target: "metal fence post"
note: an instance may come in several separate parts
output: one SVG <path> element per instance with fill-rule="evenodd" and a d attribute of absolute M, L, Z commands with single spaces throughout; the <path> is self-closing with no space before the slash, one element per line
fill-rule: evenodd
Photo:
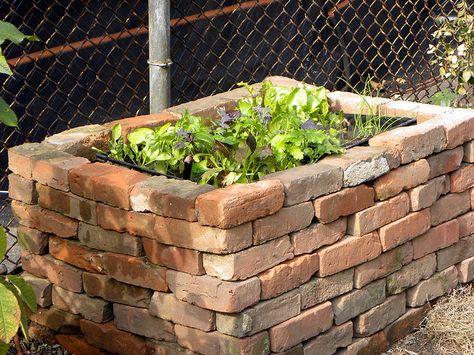
<path fill-rule="evenodd" d="M 150 113 L 158 113 L 170 106 L 171 93 L 170 84 L 171 80 L 170 69 L 171 64 L 170 53 L 170 0 L 148 0 L 149 10 L 148 14 L 149 20 L 149 81 Z"/>

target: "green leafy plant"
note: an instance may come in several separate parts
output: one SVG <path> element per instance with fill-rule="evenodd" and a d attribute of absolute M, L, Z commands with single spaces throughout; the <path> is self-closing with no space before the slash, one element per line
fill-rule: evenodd
<path fill-rule="evenodd" d="M 438 66 L 440 75 L 446 79 L 456 81 L 456 86 L 455 91 L 457 96 L 453 103 L 457 107 L 465 94 L 470 94 L 472 100 L 474 81 L 474 17 L 467 0 L 461 0 L 456 5 L 456 11 L 454 19 L 448 18 L 444 19 L 439 28 L 432 34 L 435 40 L 435 44 L 431 44 L 428 53 L 433 56 L 432 63 Z"/>
<path fill-rule="evenodd" d="M 19 31 L 18 28 L 8 22 L 0 21 L 0 46 L 8 40 L 16 44 L 20 44 L 23 40 L 32 41 L 36 41 L 39 39 L 33 35 L 26 35 Z M 17 117 L 15 113 L 5 101 L 1 96 L 0 99 L 0 122 L 8 126 L 17 127 Z M 0 74 L 13 75 L 13 73 L 0 47 Z"/>
<path fill-rule="evenodd" d="M 19 328 L 21 327 L 24 336 L 28 341 L 27 318 L 27 309 L 35 313 L 37 308 L 35 295 L 33 289 L 24 279 L 19 276 L 14 275 L 0 276 L 0 354 L 5 354 L 8 350 L 10 341 L 16 336 Z M 0 225 L 0 260 L 4 259 L 7 247 L 7 240 L 4 228 Z"/>
<path fill-rule="evenodd" d="M 451 90 L 447 88 L 446 88 L 431 96 L 429 100 L 431 104 L 442 106 L 449 107 L 453 106 L 454 102 L 457 97 L 457 94 Z"/>

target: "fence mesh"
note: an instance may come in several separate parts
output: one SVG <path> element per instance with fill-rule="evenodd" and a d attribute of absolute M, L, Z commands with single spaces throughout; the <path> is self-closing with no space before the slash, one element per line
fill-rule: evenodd
<path fill-rule="evenodd" d="M 427 53 L 435 26 L 452 12 L 454 1 L 428 0 L 344 0 L 340 1 L 286 0 L 233 1 L 228 0 L 171 0 L 172 102 L 176 104 L 230 89 L 239 81 L 257 82 L 269 75 L 282 75 L 340 90 L 360 86 L 370 74 L 384 94 L 423 101 L 446 84 L 440 81 Z M 7 148 L 29 141 L 40 141 L 46 136 L 72 127 L 146 113 L 148 109 L 148 58 L 147 2 L 128 0 L 63 0 L 41 1 L 3 0 L 0 4 L 0 19 L 13 23 L 26 33 L 37 35 L 41 41 L 19 45 L 5 45 L 4 50 L 15 75 L 1 80 L 0 93 L 12 106 L 19 118 L 18 129 L 3 127 L 0 139 L 0 189 L 7 189 Z M 8 208 L 8 201 L 4 198 L 0 213 L 0 220 L 9 230 L 10 251 L 6 261 L 9 270 L 19 263 L 18 248 L 15 244 L 15 226 Z"/>

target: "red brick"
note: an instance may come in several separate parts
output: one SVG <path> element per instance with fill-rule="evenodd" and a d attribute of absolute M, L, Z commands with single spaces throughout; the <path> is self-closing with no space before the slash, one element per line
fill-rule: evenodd
<path fill-rule="evenodd" d="M 414 255 L 414 259 L 417 259 L 421 257 L 429 254 L 433 252 L 447 247 L 455 243 L 459 240 L 459 224 L 456 219 L 442 224 L 432 228 L 424 234 L 414 239 L 413 240 Z"/>
<path fill-rule="evenodd" d="M 52 150 L 51 148 L 44 144 L 36 143 L 27 143 L 22 145 L 13 147 L 8 149 L 8 159 L 9 169 L 14 173 L 27 179 L 32 179 L 32 171 L 34 162 L 46 156 L 54 156 L 71 157 L 69 154 Z"/>
<path fill-rule="evenodd" d="M 251 184 L 240 185 L 238 184 L 208 192 L 199 196 L 196 201 L 196 211 L 199 223 L 203 225 L 215 226 L 221 228 L 228 228 L 242 224 L 266 216 L 274 214 L 283 207 L 284 195 L 284 186 L 278 181 L 267 180 Z"/>
<path fill-rule="evenodd" d="M 109 352 L 124 355 L 129 355 L 131 349 L 133 349 L 133 353 L 138 355 L 139 354 L 144 355 L 146 352 L 146 344 L 144 338 L 117 329 L 112 322 L 103 324 L 96 323 L 83 319 L 80 322 L 80 328 L 84 335 L 84 337 L 88 343 L 94 346 L 105 350 Z"/>
<path fill-rule="evenodd" d="M 386 98 L 365 97 L 354 93 L 338 91 L 334 91 L 329 93 L 328 94 L 328 99 L 331 109 L 335 111 L 342 111 L 347 113 L 356 114 L 375 114 L 379 112 L 381 106 L 391 102 L 391 100 Z"/>
<path fill-rule="evenodd" d="M 49 251 L 52 256 L 57 259 L 90 272 L 103 273 L 104 271 L 103 258 L 103 254 L 83 246 L 76 242 L 66 240 L 52 236 L 49 239 Z"/>
<path fill-rule="evenodd" d="M 425 208 L 432 206 L 440 197 L 450 191 L 450 180 L 448 176 L 443 175 L 428 181 L 427 183 L 419 186 L 413 189 L 408 191 L 410 199 L 410 209 L 413 211 L 418 211 Z"/>
<path fill-rule="evenodd" d="M 261 285 L 261 299 L 270 299 L 299 286 L 308 281 L 319 269 L 319 256 L 316 252 L 315 254 L 302 255 L 293 259 L 280 264 L 258 275 Z"/>
<path fill-rule="evenodd" d="M 228 313 L 236 313 L 258 302 L 260 298 L 260 283 L 258 278 L 254 277 L 244 281 L 236 282 L 229 282 L 220 280 L 207 275 L 200 276 L 196 276 L 172 270 L 167 270 L 167 280 L 170 288 L 177 298 L 183 301 L 199 306 L 199 307 Z"/>
<path fill-rule="evenodd" d="M 12 211 L 21 224 L 31 228 L 37 229 L 44 232 L 54 234 L 60 237 L 67 238 L 74 237 L 77 235 L 78 223 L 77 221 L 59 214 L 39 207 L 35 205 L 27 205 L 17 201 L 12 201 L 11 204 Z"/>
<path fill-rule="evenodd" d="M 24 271 L 20 276 L 30 285 L 34 292 L 37 305 L 41 307 L 49 307 L 52 302 L 52 284 L 46 279 L 37 277 L 30 274 Z"/>
<path fill-rule="evenodd" d="M 471 140 L 463 145 L 464 151 L 463 161 L 465 162 L 474 163 L 474 141 Z"/>
<path fill-rule="evenodd" d="M 403 245 L 382 254 L 374 260 L 361 264 L 355 268 L 354 281 L 354 285 L 357 289 L 363 287 L 373 281 L 386 276 L 400 269 L 405 265 L 411 262 L 413 258 L 413 247 L 411 243 L 407 243 Z"/>
<path fill-rule="evenodd" d="M 456 109 L 452 111 L 439 116 L 431 121 L 434 125 L 442 124 L 445 130 L 447 141 L 446 147 L 449 149 L 459 146 L 468 141 L 474 139 L 474 110 Z"/>
<path fill-rule="evenodd" d="M 151 300 L 149 310 L 151 315 L 179 324 L 206 331 L 210 331 L 215 330 L 215 313 L 211 311 L 201 308 L 179 300 L 172 293 L 165 293 L 155 292 Z"/>
<path fill-rule="evenodd" d="M 323 277 L 334 274 L 340 271 L 348 269 L 352 267 L 374 259 L 381 254 L 381 247 L 378 233 L 374 232 L 373 233 L 358 237 L 348 237 L 330 246 L 325 247 L 319 251 L 320 261 L 320 266 L 319 275 Z"/>
<path fill-rule="evenodd" d="M 37 312 L 29 314 L 29 319 L 34 322 L 51 329 L 59 332 L 68 333 L 77 333 L 79 329 L 79 322 L 81 318 L 80 316 L 76 315 L 66 312 L 54 307 L 50 307 L 49 309 L 43 308 L 38 308 Z"/>
<path fill-rule="evenodd" d="M 273 327 L 269 331 L 271 350 L 274 352 L 280 352 L 286 350 L 331 328 L 333 319 L 332 307 L 330 302 L 326 302 L 303 312 L 299 315 Z"/>
<path fill-rule="evenodd" d="M 151 263 L 161 265 L 176 270 L 185 272 L 196 275 L 206 274 L 203 265 L 203 256 L 201 252 L 194 250 L 175 247 L 162 244 L 154 240 L 146 238 L 142 238 L 143 245 L 147 258 Z"/>
<path fill-rule="evenodd" d="M 404 117 L 412 117 L 416 118 L 418 123 L 424 122 L 444 113 L 451 112 L 452 108 L 440 106 L 407 101 L 398 100 L 396 101 L 392 101 L 382 104 L 380 108 L 380 111 L 383 116 Z"/>
<path fill-rule="evenodd" d="M 51 210 L 55 211 L 70 217 L 76 219 L 92 224 L 96 224 L 97 221 L 96 216 L 96 202 L 85 199 L 72 194 L 57 190 L 44 185 L 37 184 L 37 188 L 39 195 L 39 206 Z"/>
<path fill-rule="evenodd" d="M 179 354 L 186 355 L 195 355 L 195 353 L 187 350 L 176 343 L 160 341 L 158 341 L 151 339 L 147 339 L 146 343 L 147 345 L 147 355 L 175 355 Z"/>
<path fill-rule="evenodd" d="M 347 188 L 335 193 L 325 196 L 317 198 L 313 203 L 314 203 L 315 214 L 319 221 L 323 223 L 330 223 L 342 216 L 347 216 L 365 209 L 373 205 L 374 205 L 374 192 L 373 188 L 370 188 L 365 185 L 360 185 L 353 188 Z"/>
<path fill-rule="evenodd" d="M 202 226 L 197 223 L 181 220 L 156 216 L 156 222 L 154 232 L 150 237 L 162 243 L 195 250 L 219 254 L 236 252 L 252 245 L 252 224 L 248 223 L 227 230 L 206 226 Z"/>
<path fill-rule="evenodd" d="M 387 291 L 388 295 L 401 293 L 408 288 L 414 286 L 422 280 L 427 279 L 433 275 L 436 270 L 436 266 L 437 262 L 436 258 L 436 254 L 433 253 L 412 262 L 405 266 L 400 270 L 393 273 L 387 277 Z"/>
<path fill-rule="evenodd" d="M 466 283 L 471 281 L 474 280 L 474 257 L 465 260 L 460 263 L 456 265 L 458 273 L 458 278 L 461 283 Z"/>
<path fill-rule="evenodd" d="M 23 254 L 21 259 L 23 268 L 26 271 L 36 276 L 46 278 L 52 283 L 57 285 L 65 289 L 75 292 L 82 292 L 82 271 L 74 267 L 57 260 L 48 255 L 42 256 L 31 254 Z"/>
<path fill-rule="evenodd" d="M 384 332 L 381 331 L 371 336 L 363 338 L 353 338 L 353 343 L 348 346 L 345 350 L 342 350 L 340 355 L 367 355 L 380 354 L 387 350 L 389 345 L 386 339 Z"/>
<path fill-rule="evenodd" d="M 117 124 L 120 124 L 122 129 L 122 134 L 125 140 L 127 135 L 133 131 L 134 129 L 143 127 L 150 128 L 161 126 L 167 123 L 175 123 L 179 120 L 179 116 L 172 113 L 166 112 L 162 112 L 157 114 L 142 115 L 134 117 L 126 118 L 109 122 L 104 125 L 104 127 L 109 127 L 111 128 Z"/>
<path fill-rule="evenodd" d="M 161 216 L 183 219 L 190 221 L 197 221 L 195 209 L 195 202 L 197 197 L 202 194 L 210 191 L 214 188 L 209 185 L 204 185 L 185 180 L 168 179 L 162 176 L 155 176 L 136 184 L 130 194 L 130 201 L 132 209 L 139 212 L 150 211 Z"/>
<path fill-rule="evenodd" d="M 217 277 L 223 280 L 244 280 L 283 262 L 286 260 L 293 258 L 292 247 L 288 236 L 273 240 L 264 244 L 252 247 L 236 253 L 225 255 L 205 254 L 203 258 L 203 264 L 207 274 L 213 276 Z"/>
<path fill-rule="evenodd" d="M 314 209 L 311 202 L 307 202 L 301 204 L 285 207 L 273 215 L 259 219 L 253 222 L 253 240 L 254 244 L 261 244 L 265 242 L 288 234 L 289 233 L 300 230 L 310 225 L 314 217 Z"/>
<path fill-rule="evenodd" d="M 474 234 L 474 212 L 469 212 L 465 214 L 458 217 L 457 220 L 459 224 L 459 237 L 461 238 Z"/>
<path fill-rule="evenodd" d="M 369 208 L 351 215 L 348 219 L 347 230 L 348 233 L 355 236 L 360 236 L 371 232 L 389 223 L 406 216 L 409 210 L 409 199 L 407 193 L 401 193 L 401 194 L 386 201 L 380 202 Z"/>
<path fill-rule="evenodd" d="M 147 309 L 133 307 L 116 303 L 113 307 L 114 317 L 114 323 L 118 329 L 124 330 L 129 332 L 158 340 L 175 341 L 175 336 L 173 327 L 173 323 L 167 321 L 156 317 L 153 317 Z"/>
<path fill-rule="evenodd" d="M 44 254 L 48 251 L 48 247 L 49 235 L 38 230 L 34 229 L 24 226 L 20 225 L 17 229 L 17 240 L 21 247 L 25 249 L 34 254 Z"/>
<path fill-rule="evenodd" d="M 265 331 L 249 337 L 241 339 L 222 334 L 218 332 L 211 332 L 207 333 L 196 329 L 186 327 L 179 325 L 175 325 L 175 331 L 180 345 L 198 353 L 207 354 L 265 354 L 269 353 L 269 344 L 268 335 Z"/>
<path fill-rule="evenodd" d="M 431 214 L 429 209 L 424 209 L 424 210 L 410 214 L 405 217 L 380 228 L 379 233 L 383 251 L 386 251 L 403 244 L 427 231 L 431 226 Z"/>
<path fill-rule="evenodd" d="M 62 157 L 38 160 L 33 166 L 32 173 L 32 178 L 42 184 L 58 189 L 58 190 L 69 191 L 70 188 L 68 175 L 70 170 L 90 164 L 87 158 L 68 156 L 70 157 Z"/>
<path fill-rule="evenodd" d="M 405 314 L 397 320 L 388 326 L 384 329 L 384 333 L 389 343 L 392 344 L 402 339 L 412 332 L 413 330 L 417 328 L 428 312 L 430 308 L 429 304 L 426 304 L 425 306 L 417 308 L 408 308 Z"/>
<path fill-rule="evenodd" d="M 471 207 L 469 191 L 464 191 L 466 192 L 456 194 L 452 193 L 442 197 L 431 207 L 432 225 L 437 225 L 441 223 L 452 219 L 470 210 Z"/>
<path fill-rule="evenodd" d="M 139 213 L 132 211 L 127 211 L 98 203 L 97 206 L 97 219 L 98 223 L 102 228 L 123 232 L 128 231 L 130 234 L 143 236 L 153 238 L 154 234 L 155 216 L 148 213 Z"/>
<path fill-rule="evenodd" d="M 95 199 L 93 186 L 92 182 L 95 177 L 103 175 L 110 174 L 116 172 L 118 173 L 122 171 L 120 167 L 108 164 L 102 163 L 94 163 L 85 165 L 75 168 L 70 171 L 68 176 L 70 188 L 71 192 L 77 195 L 87 198 L 91 199 Z"/>
<path fill-rule="evenodd" d="M 31 340 L 39 340 L 43 342 L 53 343 L 56 341 L 55 338 L 56 332 L 53 330 L 45 326 L 39 324 L 32 321 L 30 321 L 28 327 L 28 335 Z"/>
<path fill-rule="evenodd" d="M 83 337 L 76 335 L 58 334 L 55 338 L 58 343 L 59 344 L 70 353 L 80 355 L 106 355 L 103 351 L 87 343 Z"/>
<path fill-rule="evenodd" d="M 346 234 L 347 219 L 344 217 L 327 224 L 315 223 L 304 229 L 290 234 L 290 239 L 293 246 L 295 255 L 310 253 L 325 245 L 329 245 L 333 244 L 342 238 Z"/>
<path fill-rule="evenodd" d="M 108 275 L 119 281 L 129 284 L 153 289 L 159 291 L 167 291 L 168 289 L 166 282 L 166 268 L 147 265 L 142 258 L 135 257 L 107 252 L 108 253 L 104 253 L 103 261 L 105 270 Z"/>
<path fill-rule="evenodd" d="M 353 333 L 353 329 L 352 322 L 347 322 L 339 326 L 335 326 L 326 332 L 319 335 L 315 338 L 305 343 L 304 348 L 304 354 L 335 354 L 338 348 L 343 348 L 351 344 Z"/>
<path fill-rule="evenodd" d="M 424 159 L 422 159 L 406 165 L 404 165 L 394 170 L 393 170 L 379 178 L 374 183 L 375 195 L 378 200 L 385 200 L 400 193 L 401 191 L 410 189 L 419 185 L 427 181 L 429 174 L 429 163 Z"/>
<path fill-rule="evenodd" d="M 474 165 L 464 165 L 459 169 L 450 174 L 450 179 L 451 192 L 462 192 L 474 186 Z"/>
<path fill-rule="evenodd" d="M 84 291 L 91 297 L 99 297 L 112 302 L 147 308 L 150 302 L 152 291 L 148 289 L 123 283 L 115 280 L 105 275 L 95 274 L 84 272 L 83 275 L 83 281 Z"/>
<path fill-rule="evenodd" d="M 37 201 L 37 194 L 34 181 L 27 179 L 15 174 L 8 174 L 9 188 L 8 186 L 9 197 L 12 199 L 21 201 L 28 204 L 35 204 Z"/>
<path fill-rule="evenodd" d="M 445 248 L 437 252 L 437 271 L 441 271 L 468 258 L 474 257 L 474 235 L 472 235 L 459 240 L 457 243 L 456 243 L 447 248 Z"/>
<path fill-rule="evenodd" d="M 431 179 L 438 176 L 443 175 L 456 170 L 460 167 L 462 161 L 463 155 L 463 147 L 457 147 L 459 148 L 444 151 L 440 153 L 431 156 L 427 158 L 428 163 L 430 167 L 430 171 L 429 178 Z"/>

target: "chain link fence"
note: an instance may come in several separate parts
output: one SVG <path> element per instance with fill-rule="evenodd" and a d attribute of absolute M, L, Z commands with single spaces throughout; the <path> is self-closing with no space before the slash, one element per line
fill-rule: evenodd
<path fill-rule="evenodd" d="M 171 0 L 172 103 L 176 104 L 230 89 L 239 81 L 257 82 L 269 75 L 282 75 L 340 90 L 359 87 L 370 74 L 385 95 L 424 101 L 443 86 L 430 62 L 427 50 L 437 23 L 451 13 L 455 1 L 427 0 L 343 0 L 339 1 L 284 0 L 233 1 L 229 0 Z M 0 83 L 0 94 L 9 102 L 19 118 L 19 128 L 2 127 L 0 142 L 0 190 L 7 190 L 7 148 L 29 141 L 40 141 L 46 136 L 73 127 L 91 123 L 101 123 L 122 117 L 144 114 L 148 112 L 148 53 L 147 4 L 146 0 L 61 0 L 41 1 L 3 0 L 0 4 L 0 19 L 14 23 L 25 33 L 38 35 L 40 41 L 19 46 L 5 45 L 4 51 L 15 74 Z M 15 227 L 5 196 L 0 209 L 0 222 L 8 228 L 10 253 L 4 263 L 10 272 L 18 263 L 19 255 L 15 237 Z"/>

